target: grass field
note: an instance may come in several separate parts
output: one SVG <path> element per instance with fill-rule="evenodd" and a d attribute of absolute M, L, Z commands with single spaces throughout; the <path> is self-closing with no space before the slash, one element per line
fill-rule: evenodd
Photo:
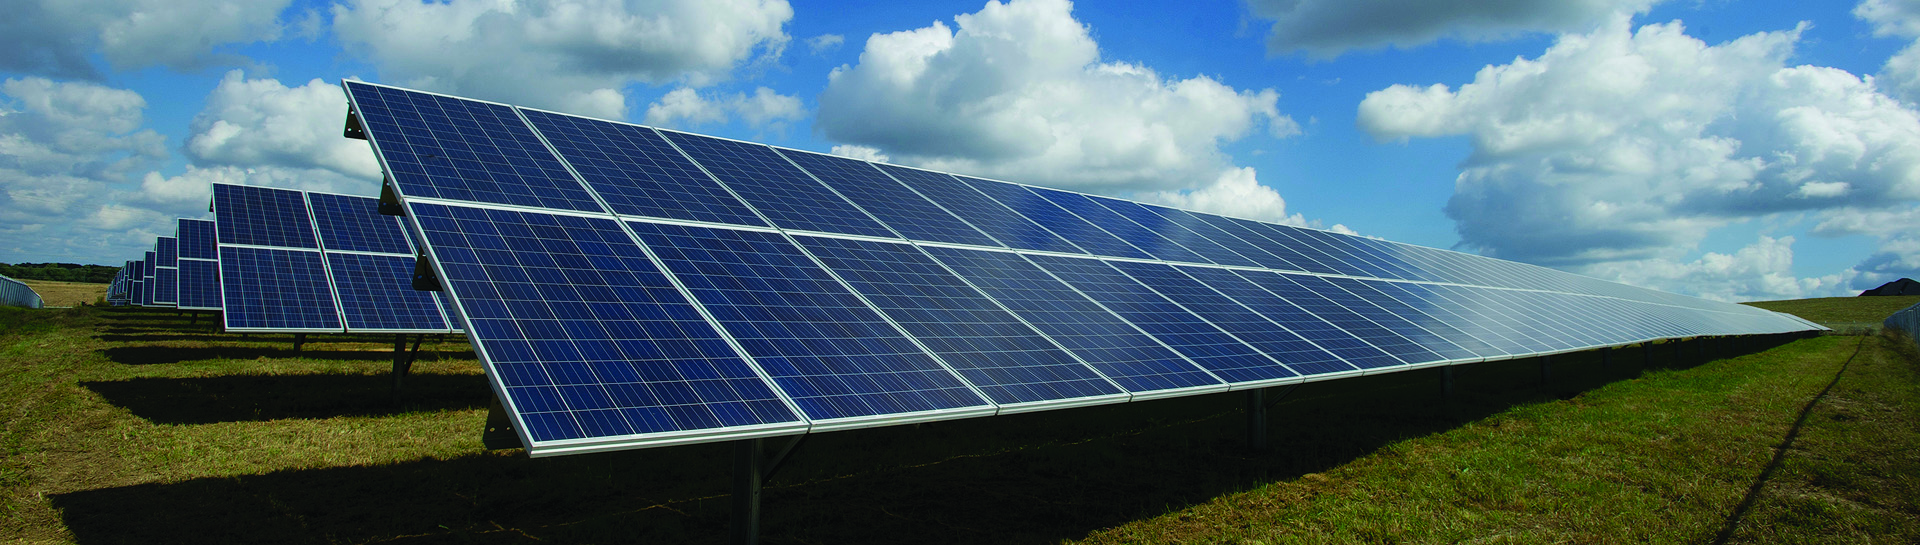
<path fill-rule="evenodd" d="M 812 436 L 769 482 L 764 498 L 763 540 L 770 543 L 941 543 L 1620 542 L 1920 542 L 1920 363 L 1910 343 L 1879 336 L 1829 336 L 1802 340 L 1748 339 L 1702 347 L 1689 341 L 1615 350 L 1604 367 L 1599 352 L 1555 356 L 1545 385 L 1538 359 L 1487 363 L 1459 368 L 1454 397 L 1442 400 L 1433 369 L 1311 384 L 1290 391 L 1271 409 L 1271 452 L 1248 450 L 1239 393 Z M 288 336 L 218 334 L 208 321 L 161 309 L 0 310 L 0 508 L 0 540 L 40 543 L 491 543 L 722 542 L 727 537 L 730 445 L 706 445 L 542 459 L 482 448 L 479 437 L 491 395 L 469 348 L 463 342 L 427 343 L 397 406 L 387 387 L 391 337 L 315 336 L 296 354 Z"/>
<path fill-rule="evenodd" d="M 1843 297 L 1751 302 L 1745 304 L 1773 311 L 1789 313 L 1836 330 L 1859 329 L 1878 331 L 1882 322 L 1891 314 L 1920 302 L 1920 296 L 1875 296 L 1871 297 Z"/>
<path fill-rule="evenodd" d="M 35 280 L 20 280 L 42 297 L 44 307 L 71 307 L 86 304 L 97 304 L 102 302 L 108 288 L 108 284 Z"/>

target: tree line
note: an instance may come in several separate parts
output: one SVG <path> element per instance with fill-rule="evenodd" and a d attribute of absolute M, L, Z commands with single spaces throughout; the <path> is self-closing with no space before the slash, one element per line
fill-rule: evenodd
<path fill-rule="evenodd" d="M 8 264 L 0 263 L 0 275 L 20 279 L 97 283 L 110 283 L 120 268 L 98 265 L 85 265 L 69 263 L 28 263 Z"/>

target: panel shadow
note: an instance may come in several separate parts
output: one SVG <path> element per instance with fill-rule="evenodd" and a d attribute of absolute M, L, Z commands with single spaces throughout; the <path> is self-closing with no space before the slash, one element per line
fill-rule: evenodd
<path fill-rule="evenodd" d="M 321 419 L 339 416 L 369 416 L 421 411 L 478 409 L 487 407 L 493 397 L 483 375 L 413 374 L 404 379 L 401 404 L 395 404 L 389 375 L 314 374 L 310 375 L 240 375 L 191 378 L 140 378 L 118 381 L 88 381 L 79 383 L 114 405 L 130 410 L 134 415 L 157 424 L 196 424 L 284 419 Z"/>

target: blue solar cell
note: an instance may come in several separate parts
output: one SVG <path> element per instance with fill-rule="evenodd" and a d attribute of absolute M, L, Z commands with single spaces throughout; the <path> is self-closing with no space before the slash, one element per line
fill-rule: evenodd
<path fill-rule="evenodd" d="M 172 237 L 157 237 L 156 242 L 156 256 L 157 258 L 156 267 L 177 267 L 178 251 L 178 243 L 176 238 Z"/>
<path fill-rule="evenodd" d="M 1180 267 L 1181 271 L 1268 319 L 1333 354 L 1352 366 L 1365 369 L 1401 365 L 1402 361 L 1362 340 L 1352 333 L 1310 313 L 1293 302 L 1279 296 L 1236 274 L 1232 270 L 1201 267 Z"/>
<path fill-rule="evenodd" d="M 157 260 L 157 253 L 153 251 L 144 252 L 144 258 L 141 262 L 142 266 L 141 276 L 145 279 L 150 279 L 155 275 L 155 271 Z"/>
<path fill-rule="evenodd" d="M 1018 255 L 1006 252 L 967 250 L 927 246 L 922 248 L 977 287 L 1091 365 L 1108 378 L 1134 393 L 1220 384 L 1218 380 Z"/>
<path fill-rule="evenodd" d="M 960 176 L 954 176 L 980 192 L 985 194 L 1012 210 L 1087 251 L 1096 255 L 1150 259 L 1153 257 L 1054 204 L 1028 188 L 1013 184 Z"/>
<path fill-rule="evenodd" d="M 1471 311 L 1492 318 L 1494 322 L 1516 331 L 1514 338 L 1543 344 L 1549 351 L 1570 349 L 1576 346 L 1572 341 L 1565 337 L 1540 329 L 1539 324 L 1525 318 L 1523 312 L 1511 308 L 1491 295 L 1499 290 L 1482 288 L 1442 285 L 1423 285 L 1429 291 L 1465 307 Z"/>
<path fill-rule="evenodd" d="M 294 248 L 318 248 L 306 201 L 302 192 L 294 190 L 215 183 L 213 203 L 216 218 L 219 244 L 237 244 Z"/>
<path fill-rule="evenodd" d="M 383 215 L 378 212 L 379 200 L 373 198 L 308 192 L 308 197 L 324 248 L 329 251 L 350 251 L 413 255 L 415 250 L 409 245 L 399 217 Z"/>
<path fill-rule="evenodd" d="M 168 306 L 175 305 L 177 301 L 178 279 L 178 269 L 174 267 L 158 267 L 156 270 L 154 294 L 152 298 L 155 305 Z"/>
<path fill-rule="evenodd" d="M 1079 248 L 947 174 L 939 173 L 884 164 L 875 164 L 882 170 L 1006 246 L 1021 249 L 1070 253 L 1085 253 Z"/>
<path fill-rule="evenodd" d="M 1271 272 L 1235 271 L 1241 276 L 1250 280 L 1278 296 L 1323 319 L 1409 364 L 1435 362 L 1447 359 L 1400 334 L 1369 319 L 1367 315 L 1328 299 L 1326 295 L 1299 283 L 1296 279 L 1311 281 L 1315 277 L 1287 275 Z"/>
<path fill-rule="evenodd" d="M 1380 240 L 1363 237 L 1330 233 L 1324 233 L 1345 244 L 1352 250 L 1365 254 L 1399 274 L 1402 279 L 1434 282 L 1447 281 L 1445 276 L 1429 270 L 1426 265 L 1416 263 L 1392 244 Z"/>
<path fill-rule="evenodd" d="M 216 234 L 215 222 L 206 220 L 180 219 L 178 222 L 177 233 L 179 241 L 179 258 L 208 259 L 217 259 Z"/>
<path fill-rule="evenodd" d="M 1101 205 L 1085 195 L 1043 188 L 1029 187 L 1027 189 L 1111 235 L 1124 241 L 1131 247 L 1143 251 L 1153 258 L 1169 261 L 1207 263 L 1211 261 L 1164 237 L 1145 228 Z"/>
<path fill-rule="evenodd" d="M 442 281 L 464 314 L 469 336 L 525 425 L 524 430 L 537 443 L 586 438 L 604 438 L 799 421 L 797 416 L 680 293 L 614 220 L 414 203 L 409 207 L 436 257 Z"/>
<path fill-rule="evenodd" d="M 788 150 L 776 150 L 908 239 L 997 247 L 998 243 L 945 210 L 891 178 L 870 163 L 834 156 Z"/>
<path fill-rule="evenodd" d="M 182 309 L 197 310 L 217 310 L 222 308 L 218 275 L 218 263 L 212 260 L 184 259 L 180 261 L 179 273 L 178 307 Z"/>
<path fill-rule="evenodd" d="M 1382 278 L 1420 280 L 1421 278 L 1353 245 L 1348 241 L 1359 238 L 1315 230 L 1280 226 L 1297 238 L 1311 241 L 1321 250 L 1366 271 L 1371 277 Z"/>
<path fill-rule="evenodd" d="M 812 178 L 768 146 L 663 130 L 668 139 L 780 228 L 893 238 L 897 236 L 849 202 Z"/>
<path fill-rule="evenodd" d="M 130 303 L 136 305 L 145 306 L 145 283 L 141 280 L 133 280 L 131 283 L 132 287 L 131 290 Z"/>
<path fill-rule="evenodd" d="M 1365 280 L 1340 279 L 1336 282 L 1403 316 L 1411 315 L 1428 317 L 1427 321 L 1416 320 L 1428 329 L 1448 338 L 1463 347 L 1487 357 L 1517 354 L 1533 351 L 1509 336 L 1515 334 L 1512 330 L 1493 327 L 1490 320 L 1458 305 L 1434 295 L 1421 284 Z M 1464 341 L 1446 330 L 1451 329 L 1470 339 Z M 1354 282 L 1357 287 L 1346 283 Z"/>
<path fill-rule="evenodd" d="M 1269 369 L 1251 368 L 1229 373 L 1216 370 L 1217 374 L 1236 382 L 1246 382 L 1287 377 L 1295 374 L 1308 375 L 1350 371 L 1356 369 L 1332 354 L 1182 272 L 1186 268 L 1165 264 L 1114 261 L 1109 264 L 1179 303 L 1186 308 L 1270 357 L 1286 365 L 1291 372 L 1275 372 L 1269 375 L 1262 375 Z M 1224 273 L 1219 269 L 1206 269 Z"/>
<path fill-rule="evenodd" d="M 1317 260 L 1300 251 L 1292 243 L 1282 244 L 1262 233 L 1268 230 L 1265 224 L 1248 220 L 1195 212 L 1191 215 L 1277 258 L 1289 266 L 1268 266 L 1277 270 L 1294 270 L 1319 273 L 1342 274 L 1340 270 L 1321 263 Z"/>
<path fill-rule="evenodd" d="M 616 214 L 759 226 L 768 225 L 760 217 L 652 129 L 640 126 L 526 109 L 521 109 L 530 122 Z"/>
<path fill-rule="evenodd" d="M 1485 356 L 1457 345 L 1449 338 L 1429 330 L 1413 320 L 1417 319 L 1430 324 L 1431 319 L 1422 316 L 1404 317 L 1389 310 L 1384 306 L 1385 302 L 1375 302 L 1349 291 L 1346 286 L 1353 286 L 1357 289 L 1365 289 L 1349 279 L 1347 283 L 1336 283 L 1327 278 L 1299 275 L 1286 278 L 1338 305 L 1410 341 L 1443 359 L 1450 360 L 1478 359 Z M 1465 337 L 1454 330 L 1456 336 Z"/>
<path fill-rule="evenodd" d="M 262 329 L 324 331 L 342 331 L 342 326 L 321 253 L 317 251 L 221 246 L 220 251 L 220 269 L 225 325 L 228 330 L 257 330 Z"/>
<path fill-rule="evenodd" d="M 628 222 L 641 239 L 806 414 L 813 420 L 893 415 L 989 405 L 956 376 L 900 332 L 780 234 Z"/>
<path fill-rule="evenodd" d="M 386 163 L 391 181 L 402 195 L 567 210 L 602 212 L 602 208 L 509 106 L 347 81 L 343 82 L 364 129 Z"/>
<path fill-rule="evenodd" d="M 1295 376 L 1289 369 L 1158 292 L 1096 259 L 1033 255 L 1028 258 L 1083 293 L 1229 383 L 1248 382 Z"/>
<path fill-rule="evenodd" d="M 1336 274 L 1356 276 L 1379 276 L 1379 272 L 1370 269 L 1345 256 L 1332 253 L 1322 242 L 1297 234 L 1302 230 L 1287 226 L 1241 220 L 1235 222 L 1267 238 L 1270 245 L 1262 245 L 1271 252 L 1278 254 L 1289 251 L 1299 254 Z M 1300 262 L 1290 254 L 1283 254 L 1291 261 Z"/>
<path fill-rule="evenodd" d="M 1178 223 L 1140 203 L 1096 196 L 1086 196 L 1092 201 L 1140 226 L 1151 233 L 1156 234 L 1214 263 L 1235 266 L 1258 267 L 1263 265 L 1240 254 L 1192 230 L 1185 225 Z M 1129 238 L 1136 246 L 1140 244 Z M 1161 254 L 1150 249 L 1150 253 Z M 1199 223 L 1196 219 L 1189 223 Z"/>
<path fill-rule="evenodd" d="M 411 256 L 381 255 L 327 252 L 327 257 L 348 331 L 448 331 L 447 323 L 432 292 L 412 290 L 411 280 L 415 267 L 415 258 Z"/>
<path fill-rule="evenodd" d="M 1253 262 L 1256 266 L 1280 270 L 1303 270 L 1302 268 L 1245 240 L 1240 236 L 1229 232 L 1192 213 L 1182 210 L 1152 205 L 1133 203 L 1137 206 L 1189 231 L 1200 238 L 1229 250 L 1235 254 Z M 1232 265 L 1238 264 L 1210 254 L 1201 252 L 1218 262 Z M 1201 245 L 1189 244 L 1189 248 L 1199 248 Z M 1226 222 L 1223 217 L 1217 221 Z"/>
<path fill-rule="evenodd" d="M 905 244 L 800 236 L 797 240 L 869 301 L 996 403 L 1006 404 L 1120 394 L 1124 392 L 912 246 Z"/>

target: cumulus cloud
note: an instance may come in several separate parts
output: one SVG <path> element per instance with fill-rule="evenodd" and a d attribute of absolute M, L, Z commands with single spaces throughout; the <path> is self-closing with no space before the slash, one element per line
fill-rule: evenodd
<path fill-rule="evenodd" d="M 151 66 L 164 66 L 178 70 L 195 70 L 209 66 L 242 64 L 246 60 L 236 55 L 218 53 L 223 46 L 279 39 L 285 26 L 279 17 L 291 0 L 234 1 L 230 0 L 113 0 L 78 2 L 67 0 L 30 0 L 9 3 L 7 17 L 0 20 L 0 69 L 63 78 L 97 79 L 101 76 L 86 58 L 96 51 L 115 69 L 135 69 Z"/>
<path fill-rule="evenodd" d="M 1177 208 L 1214 213 L 1229 216 L 1308 227 L 1308 221 L 1300 214 L 1287 214 L 1284 200 L 1273 188 L 1258 184 L 1255 169 L 1247 167 L 1226 170 L 1211 184 L 1202 188 L 1188 191 L 1162 191 L 1142 193 L 1135 196 L 1143 201 L 1158 203 Z"/>
<path fill-rule="evenodd" d="M 675 82 L 698 87 L 726 78 L 734 68 L 759 59 L 776 59 L 790 40 L 784 29 L 794 12 L 784 0 L 696 0 L 564 2 L 553 0 L 456 0 L 424 3 L 413 0 L 351 0 L 332 7 L 334 33 L 348 49 L 375 62 L 382 74 L 398 84 L 607 118 L 624 118 L 628 108 L 623 88 L 633 82 L 660 84 Z"/>
<path fill-rule="evenodd" d="M 891 157 L 875 148 L 856 145 L 836 145 L 831 148 L 831 154 L 865 161 L 882 162 L 891 162 Z"/>
<path fill-rule="evenodd" d="M 1853 15 L 1873 25 L 1875 36 L 1899 38 L 1913 40 L 1920 37 L 1920 3 L 1906 0 L 1866 0 L 1855 7 Z M 1881 70 L 1879 81 L 1890 93 L 1910 103 L 1920 103 L 1920 40 L 1916 40 L 1887 60 Z"/>
<path fill-rule="evenodd" d="M 1775 300 L 1848 295 L 1847 281 L 1858 274 L 1849 271 L 1813 278 L 1799 278 L 1792 272 L 1794 237 L 1760 236 L 1756 242 L 1731 254 L 1709 252 L 1690 262 L 1655 259 L 1602 263 L 1593 267 L 1588 271 L 1635 285 L 1668 291 L 1683 292 L 1710 299 L 1727 301 Z"/>
<path fill-rule="evenodd" d="M 1239 180 L 1253 172 L 1234 168 L 1218 147 L 1261 130 L 1280 137 L 1299 133 L 1299 125 L 1277 109 L 1278 93 L 1271 89 L 1238 90 L 1209 77 L 1167 78 L 1140 64 L 1103 61 L 1087 26 L 1075 19 L 1066 0 L 990 1 L 978 12 L 955 16 L 953 27 L 937 20 L 928 27 L 869 36 L 856 66 L 841 66 L 830 73 L 828 88 L 820 95 L 816 126 L 827 138 L 907 164 L 1027 183 L 1113 192 L 1198 190 L 1222 179 Z M 1247 214 L 1260 217 L 1286 217 L 1283 208 Z"/>
<path fill-rule="evenodd" d="M 844 42 L 844 36 L 836 34 L 823 34 L 805 40 L 810 52 L 817 55 L 838 49 Z"/>
<path fill-rule="evenodd" d="M 341 137 L 348 102 L 340 86 L 315 79 L 299 87 L 289 87 L 274 79 L 247 79 L 242 71 L 229 71 L 208 97 L 206 106 L 192 121 L 185 151 L 200 166 L 274 167 L 327 170 L 339 175 L 378 183 L 382 174 L 366 142 Z"/>
<path fill-rule="evenodd" d="M 1359 107 L 1359 125 L 1380 140 L 1466 135 L 1473 145 L 1445 211 L 1455 220 L 1464 245 L 1501 257 L 1595 271 L 1604 263 L 1678 259 L 1696 247 L 1708 231 L 1738 221 L 1784 212 L 1829 210 L 1842 207 L 1883 208 L 1920 199 L 1920 115 L 1877 91 L 1872 81 L 1830 67 L 1786 66 L 1800 29 L 1759 33 L 1712 46 L 1686 35 L 1679 21 L 1633 28 L 1625 15 L 1590 33 L 1565 35 L 1540 57 L 1484 68 L 1466 85 L 1394 86 L 1369 94 Z M 1758 242 L 1756 248 L 1779 248 L 1785 238 Z"/>
<path fill-rule="evenodd" d="M 1445 39 L 1473 42 L 1500 40 L 1528 33 L 1584 31 L 1616 13 L 1642 13 L 1661 0 L 1523 0 L 1492 2 L 1407 2 L 1395 0 L 1247 0 L 1254 16 L 1274 21 L 1267 42 L 1271 54 L 1303 53 L 1318 58 L 1332 58 L 1352 50 L 1390 47 L 1409 48 Z"/>
<path fill-rule="evenodd" d="M 759 87 L 750 95 L 740 93 L 704 95 L 691 88 L 680 88 L 670 92 L 649 106 L 644 116 L 645 124 L 670 127 L 686 127 L 722 123 L 738 118 L 756 129 L 772 128 L 806 117 L 805 109 L 797 97 L 779 94 L 767 87 Z"/>

